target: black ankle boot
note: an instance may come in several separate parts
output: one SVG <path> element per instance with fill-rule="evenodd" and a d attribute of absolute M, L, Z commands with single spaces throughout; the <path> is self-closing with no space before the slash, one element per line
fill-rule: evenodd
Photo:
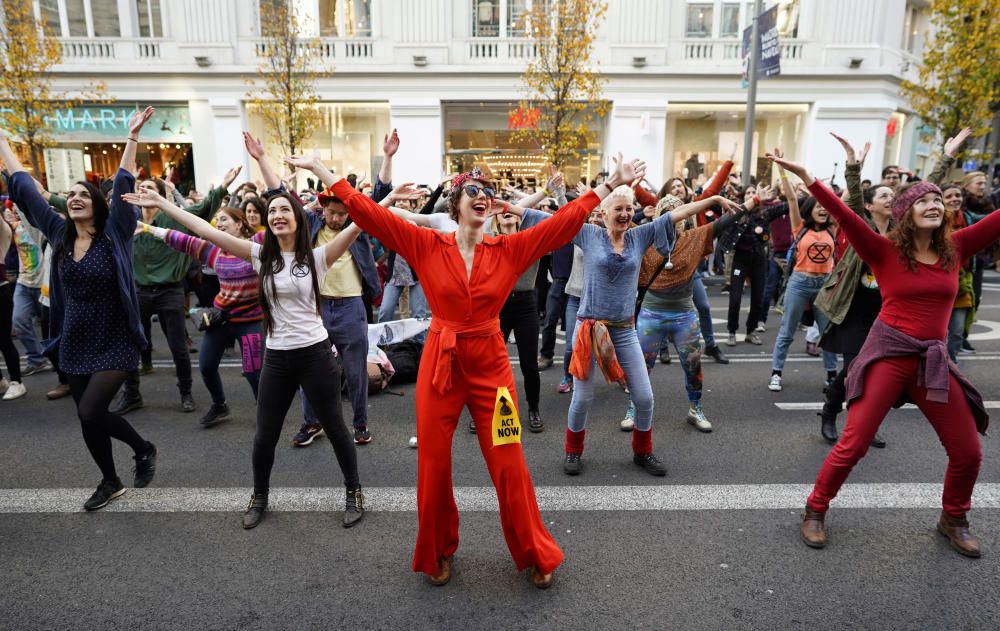
<path fill-rule="evenodd" d="M 821 419 L 821 433 L 824 439 L 832 444 L 836 443 L 839 437 L 836 426 L 836 413 L 829 412 L 824 405 L 824 410 L 818 414 Z"/>
<path fill-rule="evenodd" d="M 265 490 L 264 492 L 254 492 L 251 498 L 243 517 L 243 522 L 242 524 L 244 529 L 251 529 L 257 526 L 263 518 L 268 504 L 268 494 Z"/>

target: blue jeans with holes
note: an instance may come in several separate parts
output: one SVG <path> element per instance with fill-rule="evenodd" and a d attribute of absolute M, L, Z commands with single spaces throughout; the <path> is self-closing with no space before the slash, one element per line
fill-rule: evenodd
<path fill-rule="evenodd" d="M 635 328 L 608 327 L 617 358 L 625 374 L 632 401 L 636 406 L 635 429 L 644 432 L 651 429 L 654 398 L 644 357 Z M 574 389 L 568 413 L 568 428 L 573 432 L 580 432 L 586 428 L 588 412 L 593 402 L 595 385 L 604 381 L 604 376 L 592 357 L 588 380 L 581 380 L 574 377 Z"/>
<path fill-rule="evenodd" d="M 810 276 L 797 272 L 793 272 L 788 281 L 785 292 L 784 310 L 778 335 L 775 344 L 772 361 L 772 370 L 782 371 L 795 333 L 807 305 L 813 302 L 826 280 L 826 276 Z M 837 370 L 837 355 L 823 350 L 823 361 L 825 369 L 829 372 Z M 814 309 L 814 315 L 817 325 L 821 331 L 825 330 L 828 320 L 822 312 Z"/>

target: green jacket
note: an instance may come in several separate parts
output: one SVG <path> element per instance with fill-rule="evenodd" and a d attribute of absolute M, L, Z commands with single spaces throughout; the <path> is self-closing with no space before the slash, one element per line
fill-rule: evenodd
<path fill-rule="evenodd" d="M 830 320 L 825 332 L 835 325 L 840 325 L 844 320 L 849 310 L 865 264 L 852 247 L 848 246 L 827 279 L 814 301 L 814 307 L 822 311 Z M 862 218 L 872 229 L 876 230 L 869 213 L 864 208 L 860 178 L 861 164 L 848 164 L 845 168 L 845 176 L 848 192 L 847 206 Z"/>
<path fill-rule="evenodd" d="M 184 279 L 192 261 L 188 256 L 173 249 L 163 241 L 149 234 L 140 234 L 135 237 L 133 245 L 133 262 L 135 282 L 138 286 L 177 283 Z M 226 192 L 224 188 L 218 187 L 210 190 L 203 200 L 184 209 L 206 220 L 211 220 L 218 209 Z M 188 230 L 164 213 L 160 211 L 149 224 L 154 226 L 176 230 L 191 234 Z"/>

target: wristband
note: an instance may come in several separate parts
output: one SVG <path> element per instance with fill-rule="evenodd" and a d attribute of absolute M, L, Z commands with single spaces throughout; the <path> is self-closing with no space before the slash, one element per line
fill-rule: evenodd
<path fill-rule="evenodd" d="M 761 205 L 761 201 L 759 196 L 755 194 L 752 199 L 754 200 L 755 206 L 759 206 Z"/>
<path fill-rule="evenodd" d="M 149 231 L 149 224 L 145 224 L 144 222 L 143 226 L 143 230 L 142 228 L 143 233 L 148 233 Z"/>
<path fill-rule="evenodd" d="M 138 143 L 138 139 L 137 138 L 127 137 L 127 141 L 130 140 L 134 142 Z"/>

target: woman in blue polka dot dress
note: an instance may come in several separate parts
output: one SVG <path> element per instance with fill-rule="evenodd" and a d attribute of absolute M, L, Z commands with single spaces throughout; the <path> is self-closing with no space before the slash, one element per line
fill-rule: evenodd
<path fill-rule="evenodd" d="M 132 237 L 137 224 L 138 209 L 122 200 L 122 194 L 134 191 L 134 176 L 123 167 L 134 164 L 139 131 L 154 113 L 151 107 L 132 116 L 120 166 L 114 181 L 110 206 L 98 189 L 86 181 L 74 184 L 67 198 L 68 221 L 47 204 L 9 146 L 6 135 L 0 130 L 0 158 L 11 173 L 10 195 L 31 224 L 43 232 L 55 249 L 50 274 L 51 319 L 47 352 L 58 352 L 59 366 L 67 373 L 86 445 L 102 473 L 102 481 L 83 507 L 87 510 L 99 510 L 126 491 L 115 469 L 111 437 L 130 445 L 136 456 L 134 487 L 146 487 L 155 476 L 156 446 L 142 438 L 125 419 L 108 411 L 109 404 L 130 371 L 137 368 L 140 349 L 147 345 L 140 322 L 132 274 Z"/>

